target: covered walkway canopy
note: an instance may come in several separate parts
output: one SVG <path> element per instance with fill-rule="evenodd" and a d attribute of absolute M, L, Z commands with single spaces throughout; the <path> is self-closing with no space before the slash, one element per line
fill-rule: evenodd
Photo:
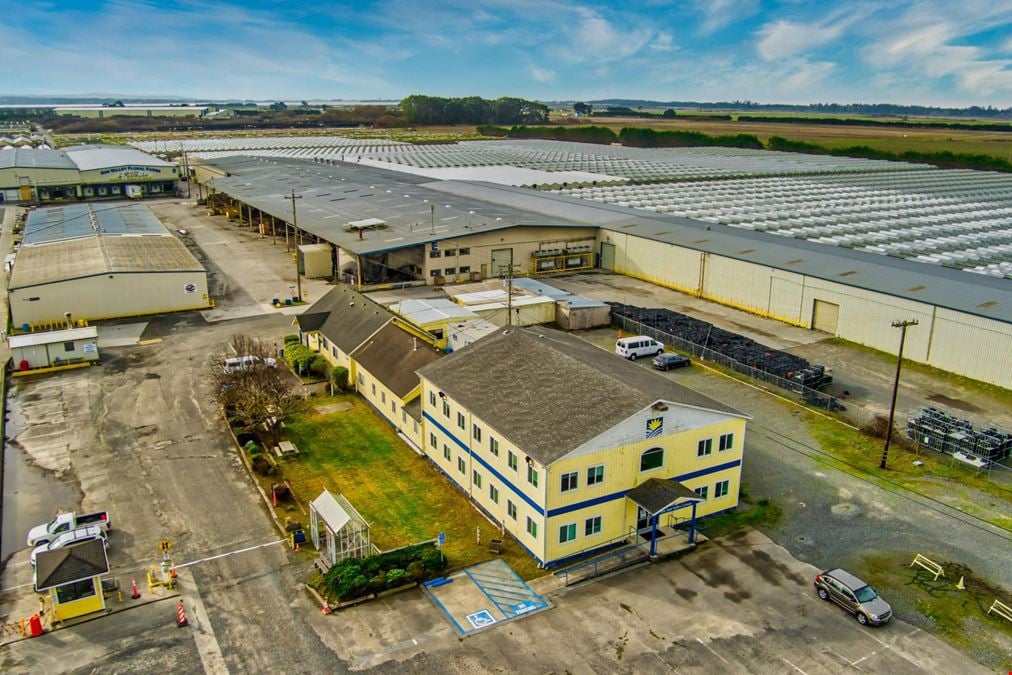
<path fill-rule="evenodd" d="M 658 478 L 652 478 L 627 492 L 626 497 L 649 515 L 651 527 L 650 552 L 651 557 L 655 554 L 659 516 L 666 513 L 691 505 L 692 511 L 689 528 L 689 542 L 693 544 L 695 536 L 696 504 L 705 500 L 700 495 L 677 481 Z"/>

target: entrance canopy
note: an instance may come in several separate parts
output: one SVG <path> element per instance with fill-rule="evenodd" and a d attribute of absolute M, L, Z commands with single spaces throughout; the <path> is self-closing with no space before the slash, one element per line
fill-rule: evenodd
<path fill-rule="evenodd" d="M 644 510 L 652 517 L 675 509 L 685 504 L 705 501 L 701 496 L 677 481 L 655 478 L 651 478 L 633 489 L 626 493 L 627 498 Z"/>

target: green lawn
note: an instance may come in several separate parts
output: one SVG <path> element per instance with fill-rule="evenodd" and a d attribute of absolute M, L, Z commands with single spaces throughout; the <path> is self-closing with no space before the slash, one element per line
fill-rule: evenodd
<path fill-rule="evenodd" d="M 296 458 L 283 460 L 280 473 L 290 482 L 297 497 L 304 502 L 313 499 L 324 489 L 343 494 L 371 525 L 372 541 L 383 550 L 434 538 L 442 531 L 447 536 L 444 550 L 453 568 L 492 559 L 486 543 L 499 533 L 488 520 L 475 510 L 466 497 L 425 459 L 417 455 L 399 439 L 393 429 L 356 395 L 310 398 L 312 407 L 286 421 L 285 436 L 296 444 L 302 453 Z M 544 574 L 516 542 L 507 538 L 503 558 L 523 578 L 530 579 Z M 350 404 L 350 408 L 327 414 L 320 414 L 315 408 L 334 403 Z M 480 526 L 483 545 L 476 544 L 476 530 Z"/>
<path fill-rule="evenodd" d="M 844 471 L 892 489 L 898 486 L 943 502 L 952 507 L 979 517 L 996 526 L 1012 531 L 1012 519 L 1010 515 L 1010 492 L 1005 486 L 990 480 L 966 467 L 953 463 L 949 457 L 930 450 L 914 453 L 896 442 L 891 443 L 886 471 L 879 468 L 884 441 L 854 430 L 821 416 L 804 414 L 806 427 L 826 455 L 826 462 Z M 922 466 L 915 466 L 914 461 L 922 462 Z"/>
<path fill-rule="evenodd" d="M 1003 590 L 976 575 L 966 566 L 934 556 L 930 550 L 919 551 L 943 566 L 946 575 L 936 580 L 918 567 L 909 567 L 916 552 L 867 555 L 853 571 L 870 584 L 891 604 L 898 618 L 942 636 L 971 655 L 977 661 L 995 670 L 1004 672 L 1008 667 L 1009 645 L 1012 641 L 1012 623 L 994 614 L 988 615 L 987 610 L 995 598 L 1003 599 L 1005 594 Z M 965 590 L 959 590 L 956 586 L 962 576 Z"/>

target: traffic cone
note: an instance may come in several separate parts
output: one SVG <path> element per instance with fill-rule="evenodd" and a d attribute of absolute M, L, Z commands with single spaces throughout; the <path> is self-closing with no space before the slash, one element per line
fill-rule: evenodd
<path fill-rule="evenodd" d="M 331 609 L 329 604 L 325 601 L 322 606 L 322 614 L 326 616 L 330 614 L 332 610 Z"/>
<path fill-rule="evenodd" d="M 955 587 L 959 590 L 965 590 L 964 576 L 961 576 L 959 581 Z"/>
<path fill-rule="evenodd" d="M 177 604 L 176 613 L 177 627 L 184 627 L 188 625 L 188 620 L 186 616 L 185 610 L 182 600 Z"/>
<path fill-rule="evenodd" d="M 135 579 L 132 579 L 132 591 L 131 598 L 136 600 L 140 598 L 140 593 L 137 586 Z"/>

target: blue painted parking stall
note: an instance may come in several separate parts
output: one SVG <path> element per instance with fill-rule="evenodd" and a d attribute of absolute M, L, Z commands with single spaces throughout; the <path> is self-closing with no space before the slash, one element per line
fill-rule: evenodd
<path fill-rule="evenodd" d="M 448 577 L 425 582 L 423 589 L 437 607 L 462 636 L 533 613 L 546 609 L 551 606 L 547 600 L 531 588 L 501 558 L 466 568 Z"/>

